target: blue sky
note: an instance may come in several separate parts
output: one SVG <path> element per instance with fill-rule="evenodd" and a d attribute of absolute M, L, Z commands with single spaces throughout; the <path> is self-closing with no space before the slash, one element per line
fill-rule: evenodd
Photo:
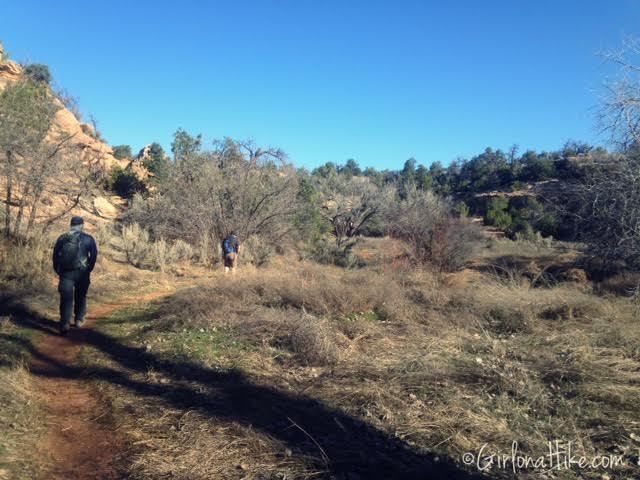
<path fill-rule="evenodd" d="M 640 33 L 640 0 L 583 1 L 488 1 L 265 0 L 245 1 L 111 1 L 107 2 L 0 0 L 0 39 L 14 60 L 49 64 L 56 81 L 79 99 L 82 111 L 95 117 L 104 136 L 112 144 L 130 144 L 135 150 L 155 140 L 169 148 L 172 134 L 179 126 L 193 133 L 203 133 L 206 141 L 227 136 L 283 148 L 296 165 L 309 167 L 354 158 L 363 166 L 398 169 L 409 156 L 425 164 L 473 156 L 488 146 L 505 149 L 516 142 L 523 149 L 549 150 L 559 148 L 568 138 L 603 144 L 605 139 L 597 134 L 594 118 L 603 79 L 612 72 L 598 56 L 598 52 L 619 47 L 626 36 Z"/>

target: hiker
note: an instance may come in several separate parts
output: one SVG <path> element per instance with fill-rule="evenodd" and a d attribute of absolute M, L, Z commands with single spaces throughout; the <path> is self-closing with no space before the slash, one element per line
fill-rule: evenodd
<path fill-rule="evenodd" d="M 59 278 L 58 290 L 60 294 L 60 333 L 64 335 L 69 332 L 71 314 L 73 309 L 76 328 L 84 325 L 86 310 L 86 297 L 90 283 L 90 275 L 95 265 L 98 253 L 94 237 L 82 232 L 85 223 L 82 217 L 73 216 L 70 223 L 70 231 L 60 236 L 55 245 L 53 252 L 53 267 Z"/>
<path fill-rule="evenodd" d="M 233 274 L 235 274 L 240 246 L 238 239 L 233 231 L 222 241 L 222 247 L 224 258 L 224 264 L 225 274 L 229 272 L 230 269 Z"/>

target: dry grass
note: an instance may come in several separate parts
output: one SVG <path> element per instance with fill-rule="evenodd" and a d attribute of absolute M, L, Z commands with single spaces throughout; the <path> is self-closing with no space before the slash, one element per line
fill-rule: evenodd
<path fill-rule="evenodd" d="M 26 358 L 25 353 L 20 347 L 20 341 L 26 338 L 24 331 L 14 326 L 7 317 L 0 317 L 0 480 L 32 480 L 41 474 L 41 454 L 34 448 L 43 430 L 43 421 L 38 406 L 39 400 L 33 386 L 33 381 L 24 365 Z"/>
<path fill-rule="evenodd" d="M 31 480 L 38 477 L 41 472 L 41 455 L 33 448 L 43 431 L 42 418 L 37 406 L 38 399 L 33 387 L 32 379 L 24 368 L 16 367 L 6 370 L 0 367 L 0 404 L 2 408 L 0 412 L 0 479 L 23 480 Z"/>
<path fill-rule="evenodd" d="M 291 323 L 289 327 L 290 333 L 288 336 L 291 350 L 298 356 L 301 362 L 310 365 L 333 365 L 337 363 L 339 358 L 340 352 L 337 342 L 337 336 L 335 331 L 327 320 L 305 315 L 296 321 Z"/>
<path fill-rule="evenodd" d="M 133 444 L 130 454 L 132 459 L 129 469 L 133 478 L 169 478 L 179 480 L 201 480 L 233 478 L 258 478 L 266 472 L 273 472 L 272 478 L 296 478 L 291 475 L 313 476 L 314 471 L 289 455 L 287 448 L 269 436 L 238 422 L 214 420 L 196 411 L 186 412 L 182 410 L 168 408 L 162 404 L 151 403 L 139 406 L 125 405 L 132 412 L 135 407 L 135 414 L 122 417 L 119 427 L 127 431 Z M 144 418 L 143 425 L 136 418 Z"/>
<path fill-rule="evenodd" d="M 268 269 L 243 268 L 236 277 L 217 276 L 204 285 L 176 294 L 127 338 L 134 344 L 144 344 L 161 359 L 189 359 L 215 371 L 240 370 L 251 382 L 281 391 L 302 394 L 406 442 L 414 451 L 429 451 L 457 461 L 464 452 L 477 450 L 486 442 L 490 451 L 508 453 L 514 440 L 526 454 L 545 454 L 548 440 L 572 441 L 577 454 L 621 453 L 630 462 L 637 456 L 640 406 L 640 333 L 634 304 L 625 297 L 597 296 L 576 282 L 559 282 L 536 289 L 531 283 L 467 270 L 454 275 L 439 275 L 424 271 L 388 268 L 380 263 L 357 272 L 306 263 L 280 264 L 276 257 Z M 315 460 L 287 450 L 283 442 L 245 424 L 158 404 L 140 406 L 140 399 L 120 392 L 115 409 L 135 445 L 131 478 L 271 478 L 284 478 L 314 478 L 317 472 L 312 465 L 322 461 L 320 452 Z M 600 478 L 606 472 L 569 470 L 557 478 Z M 149 371 L 151 380 L 172 385 L 174 380 Z M 633 477 L 630 469 L 607 473 L 613 478 Z M 520 472 L 518 478 L 538 478 L 539 471 Z M 509 472 L 492 471 L 492 477 L 510 476 Z"/>
<path fill-rule="evenodd" d="M 51 250 L 56 240 L 52 238 L 38 238 L 29 242 L 8 240 L 4 239 L 0 240 L 0 291 L 5 292 L 10 291 L 21 295 L 46 293 L 50 292 L 50 285 L 47 281 L 47 274 L 52 271 L 51 262 Z"/>

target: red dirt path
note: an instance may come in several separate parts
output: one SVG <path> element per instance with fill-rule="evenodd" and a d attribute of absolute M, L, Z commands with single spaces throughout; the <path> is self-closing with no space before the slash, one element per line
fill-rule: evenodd
<path fill-rule="evenodd" d="M 114 303 L 100 305 L 90 310 L 85 325 L 80 329 L 72 328 L 68 336 L 47 335 L 36 346 L 36 353 L 31 364 L 31 371 L 35 374 L 36 386 L 43 399 L 42 404 L 48 420 L 48 431 L 44 438 L 41 450 L 52 462 L 44 478 L 55 480 L 88 480 L 92 479 L 113 480 L 122 478 L 118 471 L 119 460 L 124 450 L 124 439 L 108 421 L 108 411 L 89 384 L 86 378 L 69 378 L 69 367 L 78 367 L 77 357 L 85 343 L 87 329 L 92 328 L 92 324 L 106 317 L 116 310 L 138 303 L 152 300 L 167 295 L 166 290 L 138 297 L 124 299 Z"/>

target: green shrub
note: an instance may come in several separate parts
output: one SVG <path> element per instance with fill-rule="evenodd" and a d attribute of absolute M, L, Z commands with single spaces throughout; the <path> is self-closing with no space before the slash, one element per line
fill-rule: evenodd
<path fill-rule="evenodd" d="M 512 183 L 510 188 L 512 192 L 523 190 L 528 185 L 525 183 L 517 180 L 513 182 Z"/>
<path fill-rule="evenodd" d="M 52 78 L 51 74 L 47 65 L 39 64 L 32 64 L 24 66 L 24 74 L 29 78 L 34 81 L 38 83 L 42 83 L 48 85 L 51 83 Z"/>
<path fill-rule="evenodd" d="M 498 197 L 491 199 L 489 203 L 485 217 L 485 222 L 490 225 L 494 226 L 503 230 L 507 230 L 511 228 L 512 224 L 512 217 L 507 211 L 509 204 L 508 198 Z"/>
<path fill-rule="evenodd" d="M 113 147 L 113 155 L 118 159 L 128 159 L 132 158 L 132 154 L 131 147 L 128 145 L 118 145 Z"/>
<path fill-rule="evenodd" d="M 322 238 L 313 243 L 311 247 L 311 258 L 321 264 L 339 266 L 345 268 L 353 268 L 359 266 L 359 260 L 352 250 L 357 241 L 349 241 L 338 246 L 332 239 Z"/>
<path fill-rule="evenodd" d="M 107 180 L 107 188 L 124 198 L 131 199 L 137 193 L 143 194 L 147 192 L 146 184 L 141 180 L 133 170 L 129 169 L 124 169 L 118 166 L 113 167 Z"/>
<path fill-rule="evenodd" d="M 302 177 L 299 181 L 298 190 L 296 197 L 300 204 L 300 208 L 293 219 L 293 223 L 300 238 L 306 242 L 313 243 L 331 231 L 331 226 L 329 222 L 322 213 L 321 203 L 322 203 L 320 192 L 309 179 Z"/>
<path fill-rule="evenodd" d="M 387 226 L 382 218 L 378 215 L 374 215 L 360 230 L 359 234 L 368 237 L 384 237 L 387 233 Z"/>
<path fill-rule="evenodd" d="M 556 235 L 557 231 L 557 221 L 553 214 L 546 212 L 543 204 L 534 197 L 526 196 L 514 198 L 509 202 L 509 210 L 508 212 L 511 217 L 511 224 L 508 229 L 510 234 L 518 235 L 522 238 L 527 239 L 533 239 L 536 233 L 540 232 L 543 236 L 549 236 Z M 497 206 L 497 208 L 502 208 L 504 204 Z"/>
<path fill-rule="evenodd" d="M 454 210 L 458 217 L 463 218 L 468 217 L 470 213 L 470 211 L 469 207 L 464 201 L 460 201 L 455 205 Z"/>
<path fill-rule="evenodd" d="M 534 237 L 536 232 L 533 227 L 529 221 L 518 217 L 513 219 L 510 230 L 511 234 L 521 239 L 526 240 L 530 240 Z"/>
<path fill-rule="evenodd" d="M 558 222 L 554 215 L 550 213 L 545 213 L 538 219 L 535 226 L 537 230 L 539 230 L 542 235 L 545 236 L 557 235 L 558 226 Z"/>
<path fill-rule="evenodd" d="M 146 148 L 142 150 L 141 154 L 147 153 L 143 160 L 143 165 L 152 175 L 152 183 L 159 184 L 166 180 L 169 174 L 170 166 L 170 161 L 160 144 L 154 142 Z"/>

